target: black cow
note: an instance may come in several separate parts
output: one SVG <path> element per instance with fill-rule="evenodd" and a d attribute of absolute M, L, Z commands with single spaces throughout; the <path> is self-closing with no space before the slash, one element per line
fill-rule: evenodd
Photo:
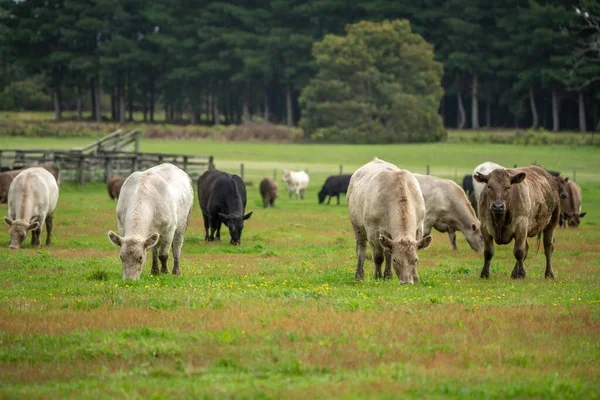
<path fill-rule="evenodd" d="M 332 176 L 327 178 L 321 190 L 318 195 L 319 204 L 322 204 L 327 196 L 329 196 L 327 203 L 329 206 L 331 199 L 331 197 L 336 196 L 338 206 L 340 203 L 340 194 L 347 192 L 351 176 L 353 176 L 351 174 Z"/>
<path fill-rule="evenodd" d="M 469 175 L 464 175 L 462 183 L 462 187 L 465 192 L 468 196 L 474 190 L 473 183 L 473 179 L 472 175 L 468 174 Z"/>
<path fill-rule="evenodd" d="M 230 174 L 216 169 L 212 169 L 205 172 L 198 180 L 198 197 L 203 216 L 205 231 L 205 240 L 211 241 L 215 240 L 215 230 L 216 232 L 216 239 L 220 241 L 220 229 L 222 223 L 228 226 L 231 239 L 230 243 L 234 245 L 240 245 L 244 221 L 251 217 L 252 212 L 244 215 L 247 200 L 245 184 L 239 176 Z"/>

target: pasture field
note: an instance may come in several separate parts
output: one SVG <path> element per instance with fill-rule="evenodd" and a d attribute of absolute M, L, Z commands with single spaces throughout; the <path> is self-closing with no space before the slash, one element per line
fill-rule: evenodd
<path fill-rule="evenodd" d="M 115 202 L 109 199 L 104 184 L 63 185 L 55 218 L 53 247 L 34 249 L 28 243 L 17 252 L 9 252 L 7 233 L 0 234 L 0 398 L 8 398 L 406 398 L 599 398 L 600 364 L 600 160 L 598 149 L 490 145 L 328 146 L 289 145 L 143 140 L 142 149 L 152 151 L 214 154 L 217 167 L 234 172 L 244 161 L 250 185 L 247 211 L 255 211 L 243 233 L 241 246 L 232 247 L 225 229 L 222 242 L 205 243 L 201 214 L 196 200 L 183 248 L 182 276 L 151 276 L 148 261 L 139 281 L 122 281 L 118 249 L 107 240 L 107 230 L 116 229 Z M 576 167 L 587 215 L 579 229 L 559 229 L 553 257 L 556 280 L 545 281 L 543 247 L 536 253 L 536 240 L 531 238 L 526 280 L 512 281 L 509 276 L 514 263 L 511 246 L 497 246 L 489 280 L 478 279 L 484 257 L 470 250 L 462 234 L 457 235 L 459 251 L 452 251 L 447 236 L 436 232 L 431 247 L 420 253 L 418 285 L 399 285 L 396 277 L 390 281 L 375 281 L 371 261 L 366 262 L 365 282 L 354 282 L 355 248 L 345 200 L 339 205 L 318 205 L 315 197 L 325 177 L 336 172 L 339 163 L 349 172 L 375 155 L 420 173 L 429 162 L 433 173 L 452 177 L 456 168 L 460 176 L 484 160 L 523 165 L 535 159 L 551 169 L 566 170 Z M 288 199 L 281 186 L 275 209 L 263 209 L 257 188 L 259 179 L 284 166 L 308 168 L 312 178 L 305 200 Z M 76 141 L 0 138 L 0 147 L 68 147 Z M 6 204 L 2 204 L 0 214 L 6 215 Z"/>

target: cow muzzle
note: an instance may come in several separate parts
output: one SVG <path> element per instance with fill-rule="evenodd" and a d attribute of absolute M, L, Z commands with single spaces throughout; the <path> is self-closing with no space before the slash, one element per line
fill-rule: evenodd
<path fill-rule="evenodd" d="M 562 192 L 560 195 L 561 200 L 562 199 L 566 199 L 568 198 L 568 194 L 566 192 Z"/>
<path fill-rule="evenodd" d="M 505 212 L 505 207 L 504 203 L 495 202 L 491 204 L 491 211 L 497 214 L 500 214 Z"/>
<path fill-rule="evenodd" d="M 11 245 L 9 245 L 9 249 L 15 251 L 19 249 L 19 246 Z"/>

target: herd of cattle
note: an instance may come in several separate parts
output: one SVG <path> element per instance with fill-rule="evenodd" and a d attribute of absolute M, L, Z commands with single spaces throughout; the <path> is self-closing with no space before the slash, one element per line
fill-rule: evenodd
<path fill-rule="evenodd" d="M 485 256 L 481 277 L 487 279 L 496 244 L 505 245 L 514 240 L 513 253 L 516 261 L 511 278 L 525 278 L 524 264 L 528 251 L 527 237 L 542 236 L 546 261 L 545 278 L 553 278 L 552 257 L 555 230 L 558 225 L 577 227 L 585 213 L 581 213 L 581 190 L 578 185 L 535 164 L 520 168 L 506 168 L 489 161 L 478 166 L 463 181 L 463 189 L 453 181 L 432 176 L 416 174 L 376 158 L 349 175 L 329 176 L 318 194 L 319 204 L 334 197 L 340 205 L 340 194 L 346 193 L 351 223 L 356 241 L 357 265 L 355 279 L 363 279 L 367 242 L 372 252 L 376 278 L 392 278 L 392 269 L 402 283 L 418 282 L 418 251 L 431 245 L 431 228 L 448 233 L 452 247 L 456 250 L 456 231 L 462 232 L 471 248 Z M 165 163 L 143 171 L 134 172 L 128 178 L 114 177 L 107 184 L 109 197 L 118 199 L 116 208 L 118 233 L 108 231 L 109 240 L 119 247 L 124 279 L 139 279 L 146 257 L 146 251 L 152 249 L 152 274 L 163 273 L 168 273 L 167 262 L 170 248 L 174 259 L 172 274 L 180 274 L 180 257 L 189 217 L 192 211 L 194 192 L 190 176 L 175 165 Z M 8 201 L 8 216 L 3 219 L 9 225 L 10 249 L 19 249 L 31 230 L 33 246 L 39 246 L 43 223 L 47 231 L 46 245 L 51 245 L 53 218 L 59 194 L 59 170 L 53 164 L 0 173 L 0 201 Z M 198 199 L 204 222 L 206 241 L 220 240 L 221 225 L 227 225 L 232 245 L 240 245 L 244 222 L 253 215 L 245 212 L 247 200 L 246 186 L 239 176 L 212 169 L 200 176 L 197 183 Z M 283 179 L 290 197 L 303 199 L 309 183 L 309 176 L 305 171 L 284 171 Z M 274 179 L 264 178 L 258 187 L 265 207 L 273 207 L 278 195 L 278 184 Z"/>

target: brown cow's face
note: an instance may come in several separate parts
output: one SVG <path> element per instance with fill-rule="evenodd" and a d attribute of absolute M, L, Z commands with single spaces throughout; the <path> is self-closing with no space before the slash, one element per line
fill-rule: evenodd
<path fill-rule="evenodd" d="M 155 233 L 144 239 L 136 237 L 122 237 L 112 231 L 109 231 L 108 235 L 111 242 L 120 247 L 120 257 L 123 268 L 123 279 L 130 279 L 139 280 L 142 268 L 146 260 L 146 251 L 154 246 L 158 243 L 159 234 Z"/>
<path fill-rule="evenodd" d="M 402 284 L 413 284 L 418 278 L 417 270 L 418 258 L 417 251 L 428 247 L 431 243 L 432 237 L 428 235 L 417 241 L 403 238 L 395 241 L 383 235 L 379 235 L 379 239 L 382 246 L 391 252 L 392 262 L 392 266 Z"/>
<path fill-rule="evenodd" d="M 564 200 L 568 198 L 568 194 L 567 187 L 568 177 L 565 177 L 558 176 L 554 177 L 558 185 L 560 198 Z"/>
<path fill-rule="evenodd" d="M 14 221 L 5 216 L 4 220 L 10 227 L 8 232 L 11 239 L 9 246 L 10 250 L 18 250 L 21 246 L 25 240 L 27 236 L 27 232 L 30 230 L 35 230 L 39 228 L 39 222 L 34 222 L 29 224 L 23 221 L 18 220 Z"/>
<path fill-rule="evenodd" d="M 479 173 L 473 176 L 478 182 L 486 184 L 487 188 L 482 192 L 482 196 L 486 196 L 489 200 L 490 211 L 496 215 L 501 215 L 505 213 L 507 209 L 507 205 L 510 197 L 513 186 L 522 182 L 526 178 L 526 173 L 522 172 L 512 175 L 505 169 L 497 169 L 486 175 Z"/>
<path fill-rule="evenodd" d="M 577 228 L 581 222 L 581 218 L 582 218 L 586 215 L 586 211 L 582 213 L 576 213 L 573 215 L 566 214 L 568 215 L 566 215 L 568 226 L 572 228 Z"/>

